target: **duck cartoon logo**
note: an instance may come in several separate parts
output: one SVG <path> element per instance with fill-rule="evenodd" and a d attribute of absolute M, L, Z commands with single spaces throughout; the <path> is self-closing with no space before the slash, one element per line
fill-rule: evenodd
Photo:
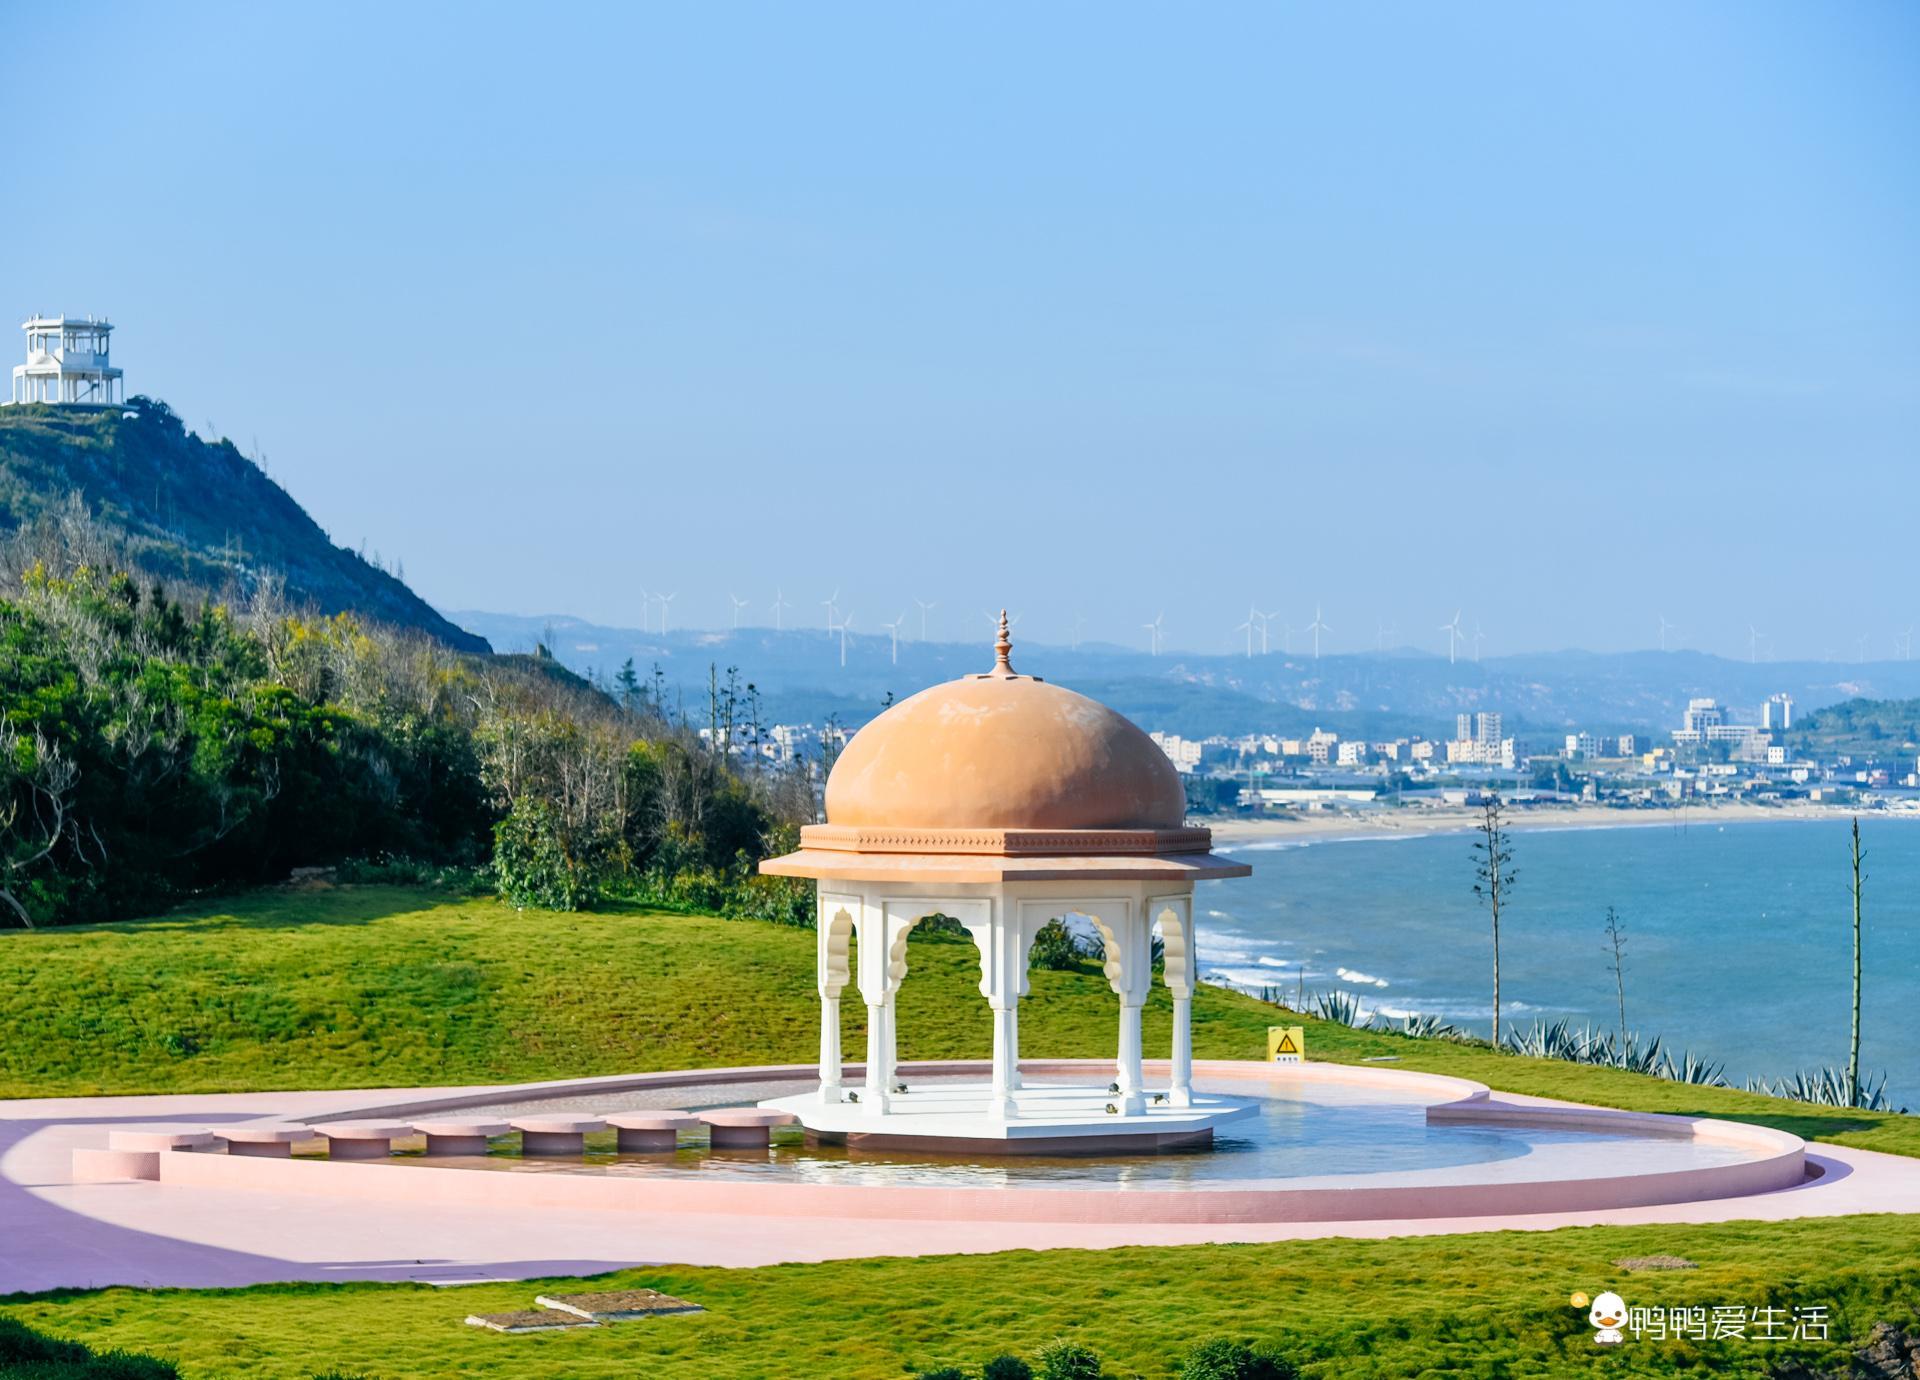
<path fill-rule="evenodd" d="M 1596 1345 L 1613 1345 L 1623 1342 L 1621 1327 L 1627 1318 L 1627 1306 L 1621 1296 L 1612 1292 L 1604 1292 L 1593 1299 L 1588 1316 L 1590 1324 L 1597 1329 L 1594 1341 Z"/>

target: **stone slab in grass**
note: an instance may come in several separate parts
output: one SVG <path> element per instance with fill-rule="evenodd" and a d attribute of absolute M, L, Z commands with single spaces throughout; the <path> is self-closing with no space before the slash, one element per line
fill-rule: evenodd
<path fill-rule="evenodd" d="M 485 1315 L 470 1315 L 466 1320 L 467 1324 L 506 1333 L 524 1333 L 598 1326 L 593 1320 L 575 1312 L 544 1308 Z"/>
<path fill-rule="evenodd" d="M 603 1292 L 540 1296 L 535 1300 L 541 1307 L 597 1322 L 634 1320 L 657 1315 L 705 1311 L 702 1306 L 650 1289 L 634 1289 Z"/>
<path fill-rule="evenodd" d="M 1613 1262 L 1616 1267 L 1629 1272 L 1657 1270 L 1684 1270 L 1697 1268 L 1695 1262 L 1678 1256 L 1662 1254 L 1618 1259 Z"/>

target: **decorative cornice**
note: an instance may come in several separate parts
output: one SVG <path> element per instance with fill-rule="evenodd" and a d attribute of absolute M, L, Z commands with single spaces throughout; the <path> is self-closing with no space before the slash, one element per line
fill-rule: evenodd
<path fill-rule="evenodd" d="M 824 824 L 804 826 L 800 832 L 803 849 L 856 854 L 940 854 L 1006 856 L 1150 856 L 1209 852 L 1212 834 L 1207 828 L 1089 830 L 882 828 Z"/>

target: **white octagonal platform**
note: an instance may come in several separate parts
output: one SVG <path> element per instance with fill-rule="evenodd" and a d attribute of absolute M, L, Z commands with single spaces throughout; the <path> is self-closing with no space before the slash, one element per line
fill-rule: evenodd
<path fill-rule="evenodd" d="M 817 1091 L 764 1101 L 758 1105 L 794 1114 L 812 1141 L 869 1150 L 1036 1155 L 1143 1153 L 1208 1146 L 1216 1127 L 1255 1114 L 1254 1104 L 1195 1094 L 1184 1107 L 1148 1100 L 1144 1110 L 1129 1115 L 1119 1111 L 1123 1100 L 1108 1088 L 1079 1085 L 1027 1085 L 1012 1091 L 1016 1115 L 1001 1118 L 991 1113 L 998 1095 L 990 1083 L 915 1083 L 892 1095 L 884 1112 L 863 1102 L 823 1101 Z"/>

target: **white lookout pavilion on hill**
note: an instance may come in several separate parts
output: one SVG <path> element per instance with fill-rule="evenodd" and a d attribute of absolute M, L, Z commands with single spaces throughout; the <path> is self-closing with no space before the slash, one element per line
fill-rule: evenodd
<path fill-rule="evenodd" d="M 1249 876 L 1250 867 L 1212 853 L 1210 830 L 1186 827 L 1184 788 L 1170 760 L 1136 725 L 1094 700 L 1012 670 L 1008 626 L 1002 613 L 993 670 L 933 687 L 892 707 L 854 735 L 836 762 L 825 790 L 826 823 L 804 827 L 799 851 L 761 863 L 764 873 L 817 880 L 817 985 L 822 1009 L 818 1092 L 767 1103 L 795 1114 L 813 1138 L 850 1146 L 1048 1152 L 1156 1149 L 1210 1143 L 1215 1125 L 1253 1113 L 1253 1107 L 1195 1093 L 1191 1085 L 1191 1000 L 1196 979 L 1192 891 L 1197 880 Z M 1090 1086 L 1026 1084 L 1019 1068 L 1018 1000 L 1028 992 L 1028 959 L 1038 930 L 1051 920 L 1070 918 L 1089 924 L 1104 948 L 1104 975 L 1117 998 L 1114 1073 Z M 896 995 L 908 975 L 908 935 L 932 915 L 958 920 L 979 950 L 982 995 L 993 1013 L 991 1082 L 902 1084 L 897 1073 Z M 1141 1010 L 1153 986 L 1152 937 L 1157 929 L 1165 948 L 1161 978 L 1170 993 L 1173 1019 L 1167 1083 L 1155 1091 L 1143 1079 Z M 842 993 L 854 984 L 867 1011 L 864 1085 L 845 1087 L 840 1042 Z"/>
<path fill-rule="evenodd" d="M 27 360 L 12 369 L 11 404 L 40 403 L 111 406 L 125 403 L 121 369 L 111 367 L 109 338 L 113 327 L 104 319 L 35 316 L 22 324 L 27 337 Z"/>

